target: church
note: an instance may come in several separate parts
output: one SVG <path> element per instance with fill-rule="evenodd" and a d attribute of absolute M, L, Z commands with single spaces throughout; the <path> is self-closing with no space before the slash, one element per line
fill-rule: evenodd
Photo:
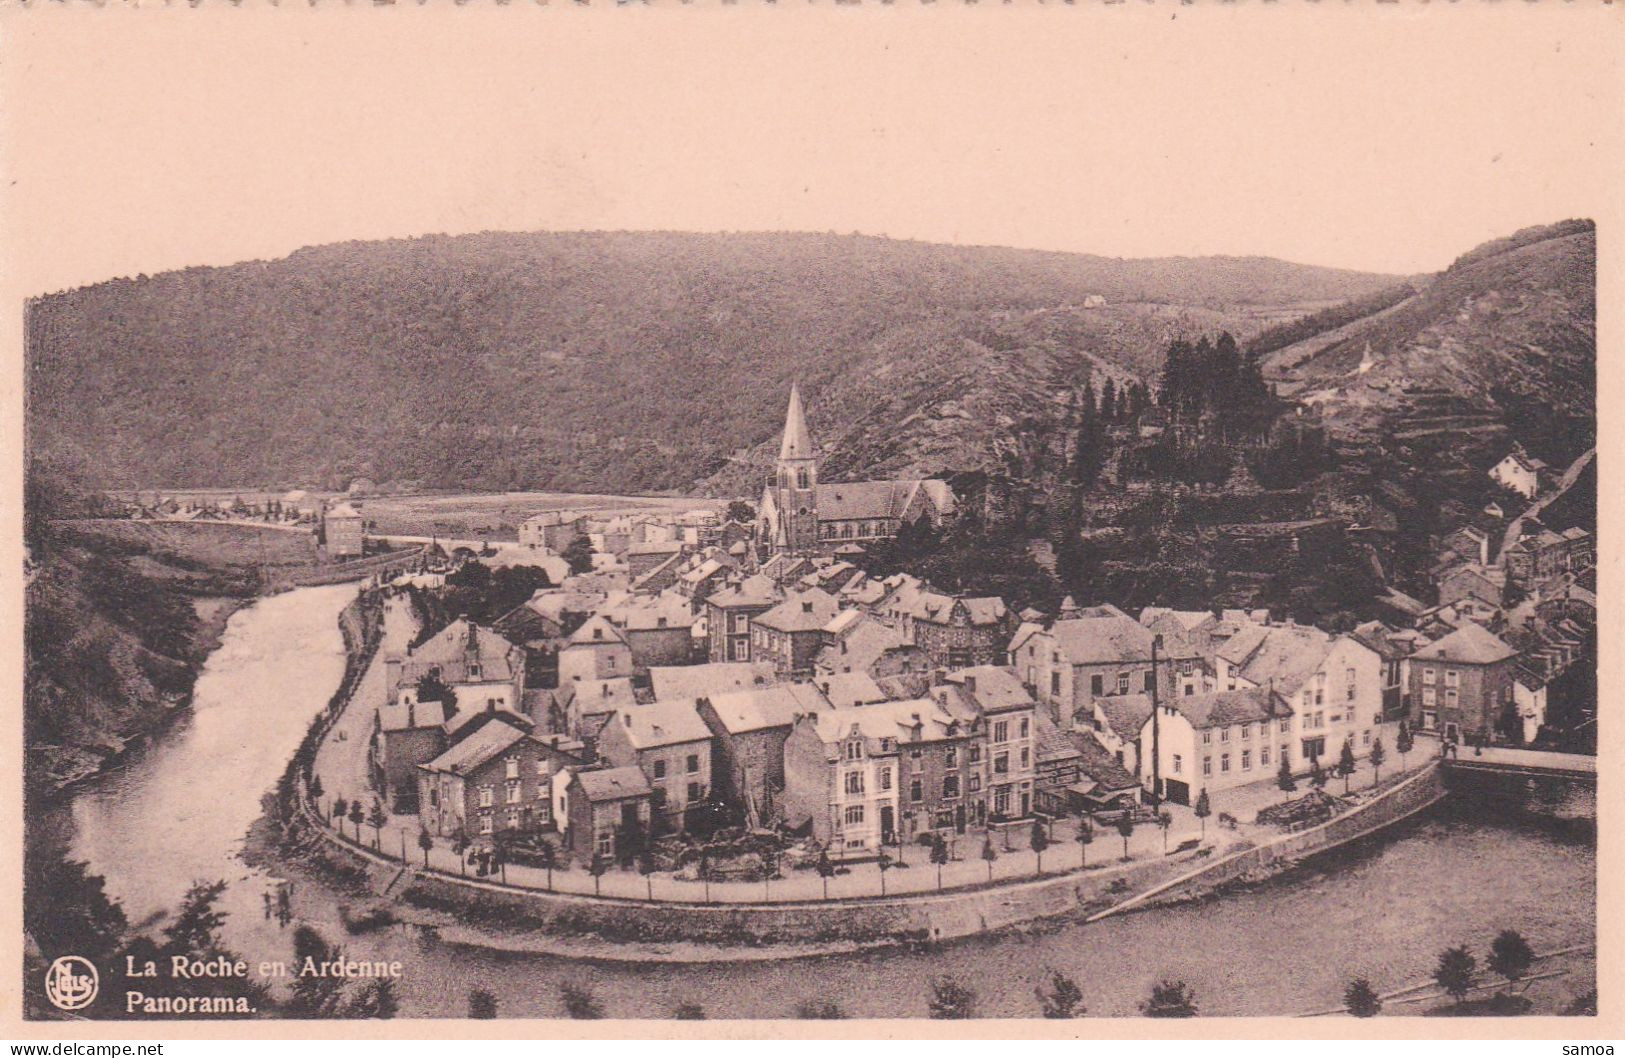
<path fill-rule="evenodd" d="M 938 528 L 955 513 L 956 498 L 945 481 L 924 479 L 830 483 L 819 482 L 817 460 L 805 418 L 805 410 L 797 386 L 792 386 L 777 467 L 766 483 L 759 509 L 759 538 L 771 554 L 807 555 L 833 552 L 841 546 L 896 538 L 901 524 L 926 521 Z"/>

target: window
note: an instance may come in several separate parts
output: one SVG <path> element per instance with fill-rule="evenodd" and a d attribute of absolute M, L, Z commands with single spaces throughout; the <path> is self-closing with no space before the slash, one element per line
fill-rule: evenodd
<path fill-rule="evenodd" d="M 1155 687 L 1155 677 L 1153 671 L 1147 670 L 1143 675 L 1143 690 L 1147 693 L 1151 693 Z"/>
<path fill-rule="evenodd" d="M 1220 755 L 1220 767 L 1221 773 L 1228 773 L 1230 770 L 1230 756 L 1227 752 Z"/>
<path fill-rule="evenodd" d="M 895 739 L 889 738 L 881 738 L 881 748 L 882 752 L 887 753 L 894 752 L 896 748 L 896 744 Z"/>
<path fill-rule="evenodd" d="M 521 793 L 521 783 L 516 779 L 507 782 L 505 791 L 507 804 L 516 804 L 520 801 Z"/>
<path fill-rule="evenodd" d="M 1050 675 L 1050 691 L 1052 695 L 1059 695 L 1061 692 L 1061 675 L 1059 671 L 1053 671 Z"/>
<path fill-rule="evenodd" d="M 1182 756 L 1175 753 L 1172 757 L 1172 772 L 1179 775 L 1182 771 Z"/>
<path fill-rule="evenodd" d="M 536 775 L 540 778 L 546 778 L 550 773 L 550 766 L 548 761 L 544 759 L 538 759 L 535 764 L 535 769 Z"/>
<path fill-rule="evenodd" d="M 479 822 L 479 829 L 482 834 L 491 834 L 493 831 L 493 820 L 489 813 L 482 813 Z"/>
<path fill-rule="evenodd" d="M 993 759 L 993 770 L 995 774 L 1007 774 L 1009 771 L 1009 758 L 1008 753 L 998 753 Z"/>
<path fill-rule="evenodd" d="M 1104 693 L 1104 678 L 1102 674 L 1095 674 L 1091 676 L 1091 694 L 1094 696 L 1102 696 Z"/>
<path fill-rule="evenodd" d="M 1280 719 L 1278 729 L 1282 733 L 1289 733 L 1290 729 L 1291 717 L 1284 717 Z"/>
<path fill-rule="evenodd" d="M 1426 730 L 1436 730 L 1438 726 L 1437 717 L 1437 713 L 1433 711 L 1424 711 L 1422 714 L 1422 727 Z"/>
<path fill-rule="evenodd" d="M 1008 816 L 1010 808 L 1010 789 L 1007 785 L 996 789 L 994 800 L 994 811 L 999 814 Z"/>
<path fill-rule="evenodd" d="M 1212 759 L 1209 755 L 1203 758 L 1202 773 L 1205 776 L 1212 776 Z"/>
<path fill-rule="evenodd" d="M 1029 768 L 1031 759 L 1029 748 L 1023 747 L 1020 751 L 1020 766 L 1023 770 Z"/>
<path fill-rule="evenodd" d="M 1424 686 L 1422 690 L 1422 699 L 1424 706 L 1432 706 L 1436 705 L 1436 692 L 1434 687 L 1430 686 Z"/>
<path fill-rule="evenodd" d="M 696 754 L 689 754 L 686 760 L 686 770 L 688 774 L 696 774 L 699 770 L 699 756 Z"/>
<path fill-rule="evenodd" d="M 1225 727 L 1220 730 L 1220 742 L 1229 742 L 1231 733 L 1229 727 Z"/>
<path fill-rule="evenodd" d="M 861 742 L 855 740 L 848 743 L 846 747 L 846 759 L 851 760 L 856 760 L 861 758 L 862 754 Z"/>
<path fill-rule="evenodd" d="M 1120 672 L 1117 676 L 1117 694 L 1122 695 L 1128 693 L 1130 684 L 1130 674 L 1126 672 Z"/>
<path fill-rule="evenodd" d="M 1003 743 L 1009 741 L 1007 721 L 998 721 L 993 726 L 993 741 L 997 743 Z"/>
<path fill-rule="evenodd" d="M 689 782 L 687 789 L 688 801 L 693 802 L 702 800 L 704 796 L 704 789 L 702 784 L 697 782 Z"/>
<path fill-rule="evenodd" d="M 864 791 L 863 773 L 859 771 L 846 772 L 844 787 L 847 795 L 861 795 Z"/>
<path fill-rule="evenodd" d="M 616 670 L 616 657 L 613 655 L 608 655 L 606 659 L 607 663 L 606 666 L 607 670 L 612 672 Z"/>
<path fill-rule="evenodd" d="M 1432 668 L 1424 668 L 1422 672 L 1422 682 L 1424 686 L 1434 685 L 1436 678 L 1436 670 Z"/>
<path fill-rule="evenodd" d="M 1030 737 L 1030 719 L 1024 718 L 1019 721 L 1019 738 L 1025 739 Z"/>
<path fill-rule="evenodd" d="M 1269 745 L 1261 745 L 1259 751 L 1260 766 L 1268 766 L 1271 761 L 1271 754 Z"/>
<path fill-rule="evenodd" d="M 613 838 L 614 836 L 612 831 L 603 831 L 597 835 L 595 852 L 600 856 L 607 857 L 613 855 Z"/>
<path fill-rule="evenodd" d="M 1371 745 L 1372 735 L 1371 731 L 1367 730 L 1362 732 L 1362 745 L 1368 747 Z"/>
<path fill-rule="evenodd" d="M 479 797 L 478 802 L 480 807 L 485 808 L 492 807 L 494 794 L 493 788 L 489 785 L 484 785 L 479 788 Z"/>
<path fill-rule="evenodd" d="M 504 760 L 505 774 L 505 778 L 510 780 L 518 778 L 519 768 L 519 760 L 515 757 L 511 757 Z"/>
<path fill-rule="evenodd" d="M 919 802 L 923 800 L 923 783 L 921 779 L 916 778 L 911 780 L 910 787 L 910 801 Z"/>
<path fill-rule="evenodd" d="M 944 778 L 943 783 L 943 798 L 957 798 L 960 792 L 959 787 L 959 778 L 951 775 Z"/>
<path fill-rule="evenodd" d="M 879 789 L 883 791 L 889 791 L 892 787 L 892 772 L 890 767 L 880 769 L 878 773 Z"/>
<path fill-rule="evenodd" d="M 958 756 L 957 747 L 949 746 L 946 751 L 945 767 L 954 768 L 958 766 Z"/>
<path fill-rule="evenodd" d="M 847 825 L 861 825 L 864 821 L 864 806 L 860 805 L 853 805 L 846 808 L 844 814 L 844 820 Z"/>
<path fill-rule="evenodd" d="M 1279 749 L 1279 759 L 1284 762 L 1289 760 L 1289 748 L 1288 744 L 1282 743 Z"/>
<path fill-rule="evenodd" d="M 981 747 L 979 743 L 972 743 L 968 748 L 968 763 L 973 764 L 979 763 L 982 757 Z"/>
<path fill-rule="evenodd" d="M 1240 738 L 1245 741 L 1251 739 L 1252 732 L 1252 728 L 1251 724 L 1243 724 L 1240 729 Z"/>
<path fill-rule="evenodd" d="M 1458 707 L 1458 696 L 1459 692 L 1455 689 L 1447 689 L 1445 692 L 1444 704 L 1446 708 L 1454 708 Z"/>
<path fill-rule="evenodd" d="M 1456 670 L 1445 670 L 1444 675 L 1444 683 L 1446 687 L 1455 687 L 1459 686 L 1459 672 Z"/>
<path fill-rule="evenodd" d="M 655 760 L 653 763 L 653 778 L 657 780 L 662 780 L 666 777 L 667 771 L 667 765 L 665 760 Z"/>
<path fill-rule="evenodd" d="M 1207 729 L 1202 732 L 1202 741 L 1204 745 L 1211 745 L 1212 741 L 1212 733 L 1211 729 Z"/>
<path fill-rule="evenodd" d="M 479 664 L 475 663 L 468 666 L 468 675 L 470 679 L 479 679 L 481 675 L 481 668 Z"/>
<path fill-rule="evenodd" d="M 1250 750 L 1242 750 L 1240 757 L 1241 770 L 1246 771 L 1252 769 L 1252 755 Z"/>
<path fill-rule="evenodd" d="M 969 777 L 967 787 L 969 792 L 973 793 L 978 792 L 981 788 L 981 779 L 978 773 L 972 772 Z"/>

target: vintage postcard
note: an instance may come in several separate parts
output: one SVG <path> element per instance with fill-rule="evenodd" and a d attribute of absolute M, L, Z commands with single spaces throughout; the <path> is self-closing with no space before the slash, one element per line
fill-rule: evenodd
<path fill-rule="evenodd" d="M 1610 667 L 1604 471 L 1620 464 L 1598 341 L 1618 352 L 1625 36 L 1610 4 L 500 5 L 17 5 L 0 10 L 8 483 L 7 763 L 5 1022 L 13 1034 L 260 1037 L 450 1033 L 580 1034 L 599 1018 L 641 1035 L 943 1032 L 936 1019 L 982 1019 L 988 1034 L 1259 1034 L 1306 1036 L 1615 1035 L 1598 784 L 1619 739 L 1599 700 Z"/>

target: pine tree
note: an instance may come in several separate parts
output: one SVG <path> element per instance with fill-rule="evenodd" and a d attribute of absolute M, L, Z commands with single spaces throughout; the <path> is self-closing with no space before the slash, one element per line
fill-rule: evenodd
<path fill-rule="evenodd" d="M 1383 1003 L 1367 979 L 1360 978 L 1351 982 L 1344 994 L 1344 1000 L 1349 1013 L 1356 1017 L 1364 1018 L 1373 1016 L 1380 1012 Z"/>
<path fill-rule="evenodd" d="M 1284 792 L 1294 792 L 1297 788 L 1287 757 L 1282 754 L 1277 774 L 1277 785 Z"/>

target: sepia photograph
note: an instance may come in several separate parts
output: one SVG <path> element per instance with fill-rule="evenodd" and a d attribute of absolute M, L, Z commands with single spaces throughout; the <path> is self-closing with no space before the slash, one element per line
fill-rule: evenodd
<path fill-rule="evenodd" d="M 5 1017 L 21 1026 L 242 1021 L 364 1026 L 388 1019 L 640 1022 L 654 1036 L 682 1021 L 751 1021 L 778 1035 L 833 1021 L 968 1019 L 1117 1019 L 1307 1018 L 1291 1031 L 1357 1036 L 1367 1018 L 1446 1035 L 1455 1019 L 1572 1019 L 1549 1031 L 1586 1040 L 1599 1012 L 1599 554 L 1599 249 L 1618 241 L 1623 47 L 1608 8 L 1249 5 L 470 5 L 13 8 L 4 13 L 5 306 L 19 342 L 13 376 L 21 708 L 8 720 L 21 820 L 3 858 L 22 906 Z"/>

